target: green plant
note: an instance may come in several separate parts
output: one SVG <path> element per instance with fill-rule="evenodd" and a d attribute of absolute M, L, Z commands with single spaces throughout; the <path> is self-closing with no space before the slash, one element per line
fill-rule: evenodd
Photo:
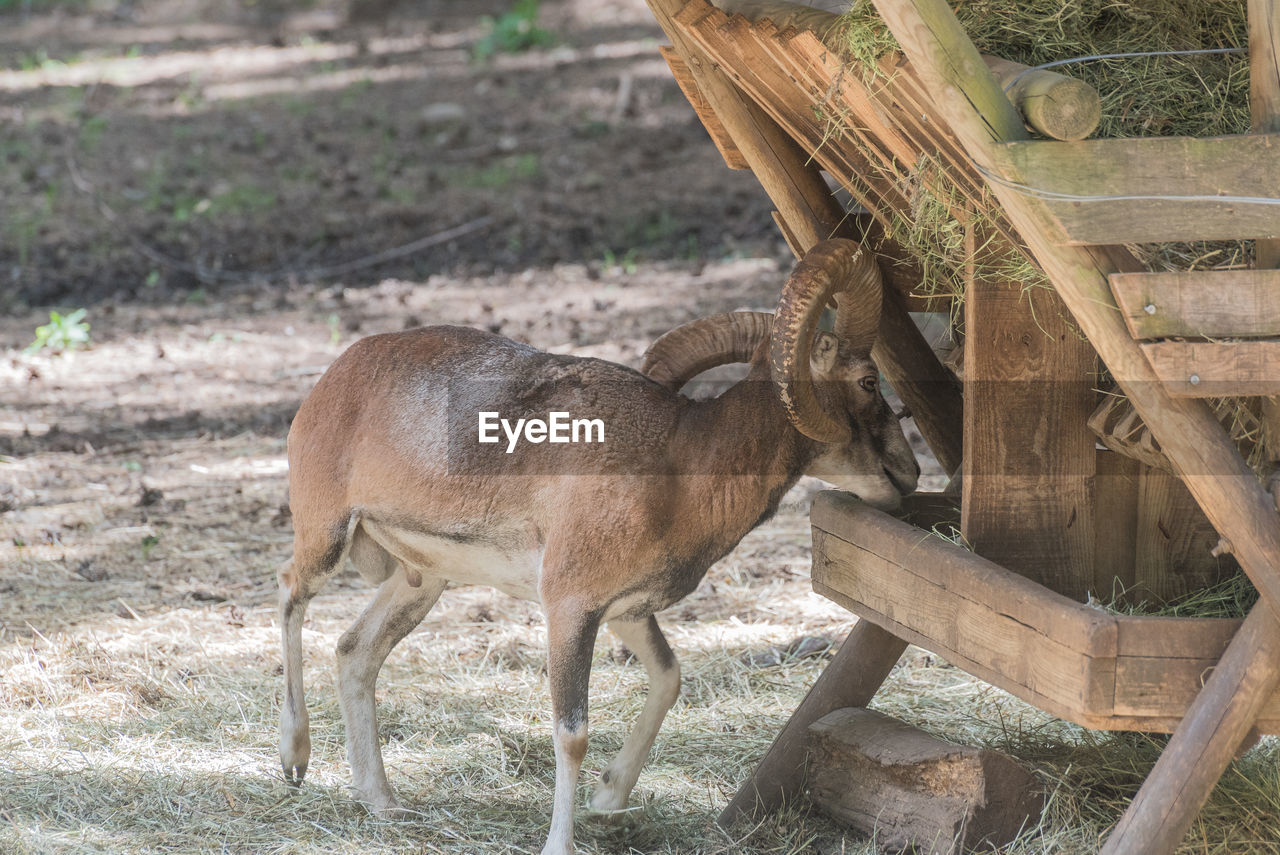
<path fill-rule="evenodd" d="M 536 47 L 548 46 L 554 42 L 554 35 L 537 25 L 539 0 L 515 0 L 510 10 L 495 19 L 485 15 L 481 20 L 489 31 L 473 45 L 473 58 L 483 62 L 498 53 L 516 53 Z"/>
<path fill-rule="evenodd" d="M 634 275 L 638 270 L 639 251 L 634 248 L 628 250 L 619 258 L 611 249 L 605 248 L 602 262 L 606 271 L 616 268 L 626 275 Z"/>
<path fill-rule="evenodd" d="M 152 551 L 160 542 L 159 538 L 154 535 L 146 535 L 141 540 L 140 544 L 143 560 L 148 561 Z"/>
<path fill-rule="evenodd" d="M 26 354 L 35 353 L 46 349 L 58 352 L 78 349 L 88 344 L 90 325 L 83 320 L 86 314 L 85 308 L 79 308 L 65 316 L 56 311 L 50 311 L 50 323 L 37 327 L 35 340 L 25 350 Z"/>

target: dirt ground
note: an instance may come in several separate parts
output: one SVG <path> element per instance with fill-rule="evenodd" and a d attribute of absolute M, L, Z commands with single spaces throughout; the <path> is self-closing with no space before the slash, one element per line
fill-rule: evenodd
<path fill-rule="evenodd" d="M 657 54 L 660 34 L 640 0 L 546 0 L 539 20 L 555 43 L 478 62 L 472 52 L 507 3 L 357 1 L 352 9 L 326 3 L 0 0 L 0 659 L 0 852 L 536 852 L 546 831 L 552 765 L 537 609 L 486 590 L 452 590 L 388 662 L 380 692 L 391 779 L 423 823 L 375 821 L 350 801 L 331 667 L 333 643 L 371 594 L 356 577 L 341 575 L 313 605 L 305 638 L 316 750 L 306 788 L 291 794 L 280 780 L 274 746 L 279 684 L 274 571 L 290 550 L 284 439 L 295 409 L 327 365 L 359 336 L 426 323 L 472 324 L 553 350 L 637 364 L 646 345 L 675 324 L 719 310 L 771 307 L 791 258 L 771 224 L 769 203 L 749 174 L 727 171 Z M 805 479 L 773 519 L 712 570 L 698 592 L 662 618 L 685 665 L 686 688 L 637 791 L 638 812 L 619 827 L 579 821 L 581 844 L 594 852 L 861 852 L 868 844 L 802 809 L 730 835 L 711 822 L 822 667 L 823 655 L 799 656 L 845 634 L 852 615 L 808 591 L 808 499 L 819 483 Z M 1062 725 L 914 650 L 877 704 L 910 721 L 999 743 L 1010 734 L 1062 730 Z M 591 770 L 600 768 L 643 702 L 643 678 L 606 634 L 593 666 Z M 23 352 L 50 311 L 86 308 L 93 346 L 75 353 Z M 1054 819 L 1055 851 L 1091 851 L 1113 813 Z M 1042 775 L 1051 791 L 1069 781 L 1074 755 Z M 943 479 L 927 459 L 925 488 L 938 489 Z M 1008 851 L 1042 851 L 1034 838 Z"/>

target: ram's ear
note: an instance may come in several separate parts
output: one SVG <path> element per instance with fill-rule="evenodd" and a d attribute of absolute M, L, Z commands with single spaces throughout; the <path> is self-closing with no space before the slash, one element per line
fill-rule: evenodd
<path fill-rule="evenodd" d="M 838 337 L 831 332 L 821 331 L 816 334 L 810 356 L 812 374 L 816 377 L 824 378 L 830 374 L 835 367 L 838 355 L 839 343 Z"/>

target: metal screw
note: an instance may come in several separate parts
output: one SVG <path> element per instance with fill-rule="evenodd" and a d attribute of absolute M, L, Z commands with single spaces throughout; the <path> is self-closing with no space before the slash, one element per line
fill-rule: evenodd
<path fill-rule="evenodd" d="M 1200 378 L 1198 374 L 1192 374 L 1189 378 L 1189 383 L 1194 386 L 1200 384 Z"/>
<path fill-rule="evenodd" d="M 1144 310 L 1147 314 L 1151 315 L 1155 314 L 1157 310 L 1155 304 L 1148 304 L 1144 306 Z"/>

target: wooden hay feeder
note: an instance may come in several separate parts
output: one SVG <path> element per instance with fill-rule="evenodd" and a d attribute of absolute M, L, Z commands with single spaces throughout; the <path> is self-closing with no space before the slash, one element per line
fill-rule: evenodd
<path fill-rule="evenodd" d="M 1088 727 L 1173 732 L 1168 747 L 1105 846 L 1108 853 L 1172 852 L 1226 766 L 1253 729 L 1280 734 L 1280 522 L 1274 502 L 1204 398 L 1280 395 L 1280 166 L 1280 8 L 1267 0 L 1248 0 L 1253 134 L 1213 139 L 1161 138 L 1085 140 L 1089 99 L 1060 77 L 980 56 L 943 0 L 873 0 L 905 55 L 884 60 L 877 86 L 865 85 L 820 38 L 832 17 L 780 3 L 719 0 L 732 14 L 700 0 L 647 0 L 673 43 L 664 55 L 731 168 L 751 168 L 775 203 L 777 224 L 797 255 L 827 236 L 849 236 L 874 246 L 889 284 L 876 358 L 944 468 L 962 474 L 958 500 L 921 497 L 898 520 L 836 493 L 821 496 L 813 512 L 815 588 L 863 618 L 721 819 L 774 806 L 802 785 L 804 729 L 835 708 L 866 705 L 910 641 L 1055 715 Z M 909 318 L 920 273 L 914 257 L 891 238 L 894 214 L 910 207 L 910 182 L 929 181 L 929 163 L 942 165 L 958 190 L 950 213 L 965 226 L 966 259 L 987 261 L 1030 256 L 1053 287 L 1026 290 L 1018 277 L 965 276 L 963 382 L 941 365 Z M 1082 604 L 1090 591 L 1108 595 L 1119 587 L 1163 598 L 1206 587 L 1228 569 L 1218 557 L 1226 543 L 1262 597 L 1245 620 L 1122 617 Z M 1217 238 L 1256 239 L 1255 270 L 1149 273 L 1122 244 Z M 832 196 L 821 169 L 846 186 L 865 213 L 850 215 Z M 948 517 L 959 526 L 970 551 L 931 535 L 929 526 Z M 1125 397 L 1100 397 L 1095 387 L 1099 358 Z M 1066 113 L 1043 110 L 1049 91 L 1061 92 Z M 1262 424 L 1277 422 L 1271 403 L 1252 404 Z M 1056 139 L 1032 141 L 1026 124 Z"/>

